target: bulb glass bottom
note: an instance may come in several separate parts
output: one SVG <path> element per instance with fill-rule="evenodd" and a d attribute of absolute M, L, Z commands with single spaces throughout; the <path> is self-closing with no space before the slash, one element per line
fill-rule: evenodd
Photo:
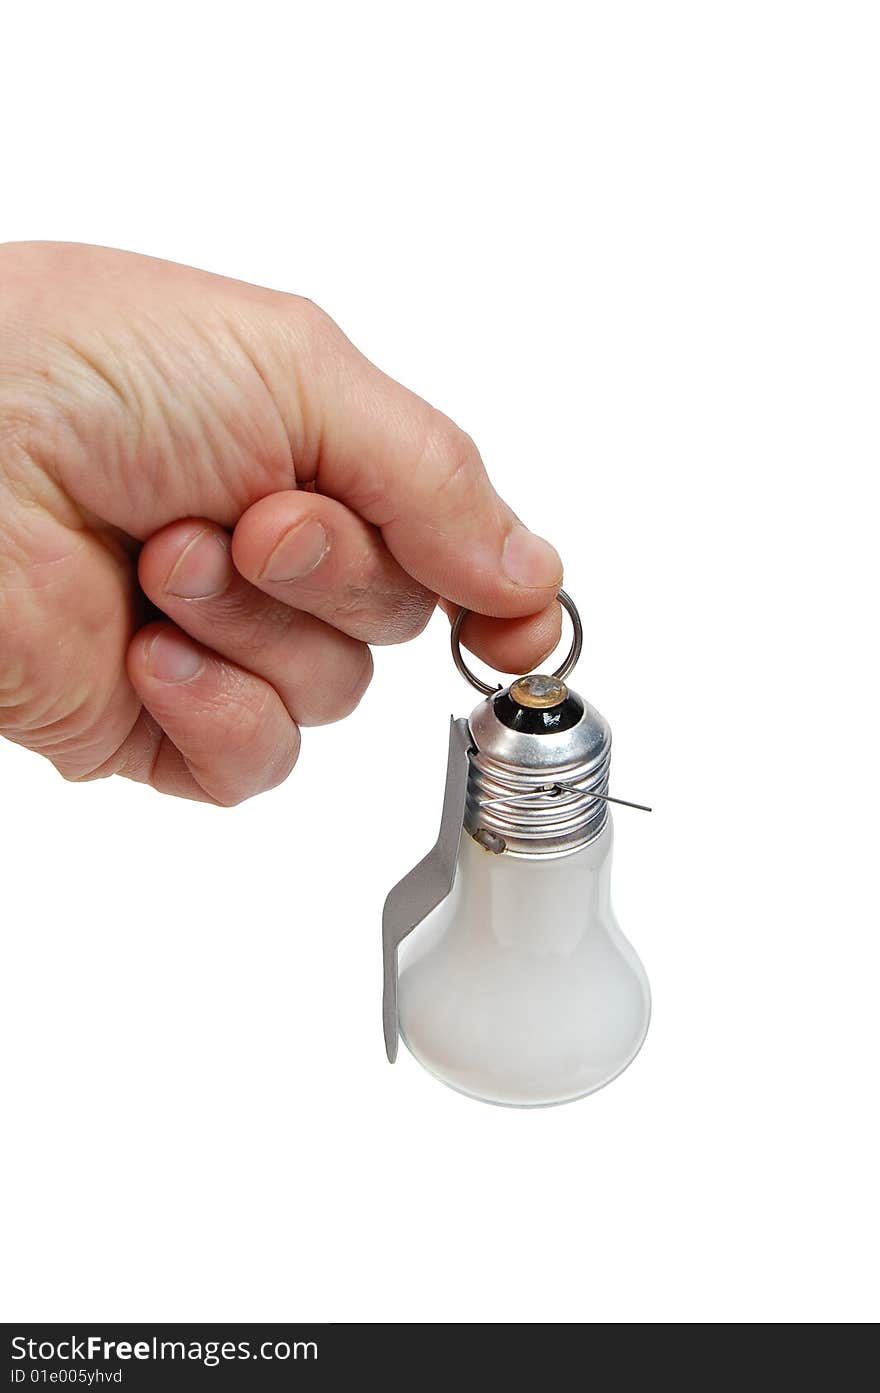
<path fill-rule="evenodd" d="M 650 1020 L 650 991 L 642 964 L 616 923 L 610 903 L 610 874 L 613 833 L 610 816 L 600 836 L 577 852 L 554 858 L 499 856 L 485 850 L 463 829 L 458 870 L 451 895 L 401 944 L 399 1006 L 401 1035 L 411 1052 L 436 1077 L 461 1092 L 484 1101 L 512 1106 L 544 1106 L 573 1100 L 595 1091 L 618 1075 L 636 1057 Z"/>

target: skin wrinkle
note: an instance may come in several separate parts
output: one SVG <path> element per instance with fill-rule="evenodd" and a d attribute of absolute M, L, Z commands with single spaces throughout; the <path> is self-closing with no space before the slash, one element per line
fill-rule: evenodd
<path fill-rule="evenodd" d="M 314 461 L 318 452 L 315 441 L 320 428 L 320 415 L 313 424 L 308 411 L 315 393 L 309 389 L 302 374 L 305 367 L 315 374 L 320 366 L 320 336 L 312 320 L 314 308 L 311 302 L 295 296 L 284 295 L 282 304 L 287 313 L 274 312 L 267 318 L 265 304 L 261 301 L 243 306 L 223 305 L 220 323 L 230 331 L 264 383 L 267 393 L 278 413 L 283 432 L 291 449 L 292 459 L 299 466 L 295 478 L 302 482 L 302 465 Z"/>
<path fill-rule="evenodd" d="M 209 337 L 209 327 L 203 324 L 191 325 L 189 331 L 199 337 L 206 352 L 193 356 L 193 365 L 199 370 L 198 399 L 204 410 L 197 419 L 197 432 L 206 444 L 205 463 L 215 468 L 228 456 L 246 453 L 252 458 L 269 457 L 274 461 L 274 450 L 259 449 L 259 442 L 248 441 L 245 449 L 244 438 L 252 432 L 254 415 L 248 393 L 243 392 L 236 375 L 227 370 L 230 355 L 227 351 L 228 325 L 224 322 L 216 326 L 222 331 L 215 337 Z M 203 370 L 208 353 L 218 356 L 225 375 L 221 388 L 214 364 L 206 380 Z M 262 389 L 264 385 L 250 358 L 239 349 L 237 367 L 245 364 Z M 220 414 L 215 408 L 215 397 L 226 403 L 226 421 L 220 421 Z M 242 403 L 248 398 L 248 413 L 244 415 Z M 284 455 L 289 459 L 289 447 L 285 437 Z M 269 403 L 274 418 L 276 406 L 270 398 Z"/>
<path fill-rule="evenodd" d="M 4 725 L 3 734 L 13 738 L 17 735 L 27 735 L 35 747 L 56 749 L 69 740 L 80 740 L 83 734 L 93 723 L 93 714 L 90 708 L 90 697 L 88 692 L 74 690 L 66 695 L 71 704 L 69 709 L 53 719 L 48 719 L 45 711 L 37 713 L 32 720 L 21 724 Z"/>
<path fill-rule="evenodd" d="M 301 361 L 295 352 L 290 357 L 291 375 L 295 384 L 295 393 L 301 426 L 301 448 L 299 452 L 299 467 L 292 450 L 291 461 L 293 477 L 292 488 L 298 488 L 301 482 L 318 490 L 318 475 L 324 448 L 324 417 L 320 410 L 311 411 L 312 393 L 306 390 Z"/>
<path fill-rule="evenodd" d="M 71 428 L 78 438 L 83 456 L 89 453 L 94 439 L 110 435 L 108 443 L 109 458 L 135 457 L 142 453 L 147 415 L 145 398 L 138 395 L 138 381 L 129 373 L 127 381 L 117 380 L 101 363 L 101 356 L 114 357 L 108 339 L 92 326 L 90 334 L 104 340 L 89 347 L 70 338 L 65 341 L 71 355 L 67 368 L 76 381 L 85 367 L 84 383 L 87 393 L 85 411 L 81 392 L 74 394 L 71 409 Z M 125 332 L 136 342 L 123 354 L 118 356 L 120 370 L 126 373 L 126 365 L 134 361 L 137 345 L 134 330 L 128 327 Z M 95 386 L 108 386 L 110 396 L 96 397 Z M 134 489 L 130 486 L 126 491 L 131 502 L 135 501 Z M 108 416 L 107 405 L 115 407 Z"/>
<path fill-rule="evenodd" d="M 60 588 L 63 595 L 82 560 L 87 563 L 89 552 L 102 546 L 100 539 L 58 524 L 48 517 L 55 546 L 37 565 L 31 557 L 26 586 L 4 585 L 3 630 L 8 645 L 20 631 L 24 642 L 16 666 L 15 683 L 4 677 L 3 733 L 14 739 L 27 734 L 29 745 L 61 757 L 71 742 L 81 743 L 89 730 L 98 726 L 104 713 L 116 702 L 121 687 L 128 690 L 127 682 L 115 677 L 108 691 L 95 686 L 95 672 L 83 677 L 72 687 L 69 680 L 60 690 L 49 689 L 44 700 L 37 699 L 41 688 L 39 669 L 44 656 L 42 646 L 34 644 L 33 636 L 40 633 L 38 618 L 42 610 L 54 608 L 53 592 Z M 87 614 L 84 632 L 101 637 L 119 623 L 119 597 L 108 586 L 103 603 Z M 64 627 L 55 635 L 54 660 L 60 671 L 75 673 L 82 633 Z M 113 555 L 118 578 L 126 577 L 128 569 Z M 50 537 L 47 532 L 45 541 L 30 544 L 45 547 Z M 59 713 L 57 704 L 63 696 L 64 706 Z"/>
<path fill-rule="evenodd" d="M 119 745 L 116 751 L 95 767 L 80 773 L 66 776 L 69 782 L 90 782 L 120 774 L 148 783 L 158 749 L 165 735 L 158 724 L 145 708 L 141 708 L 134 719 L 131 728 Z"/>
<path fill-rule="evenodd" d="M 247 627 L 243 626 L 238 646 L 245 652 L 255 656 L 289 632 L 303 627 L 304 619 L 302 612 L 278 602 L 268 602 L 261 610 L 258 616 L 253 615 L 253 601 L 249 594 L 224 596 L 229 587 L 228 582 L 223 591 L 213 597 L 204 597 L 211 603 L 222 602 L 222 625 L 232 627 L 245 620 Z M 204 602 L 201 598 L 184 602 L 197 605 Z"/>
<path fill-rule="evenodd" d="M 297 489 L 297 471 L 290 427 L 283 421 L 276 396 L 266 372 L 259 363 L 256 352 L 250 346 L 240 324 L 236 324 L 234 316 L 229 316 L 226 321 L 226 326 L 244 358 L 250 365 L 263 386 L 266 399 L 277 413 L 286 446 L 289 468 L 289 480 L 287 487 Z M 298 383 L 297 397 L 300 404 L 303 399 Z"/>
<path fill-rule="evenodd" d="M 130 415 L 138 422 L 149 420 L 150 435 L 155 439 L 159 432 L 159 417 L 164 417 L 164 412 L 155 412 L 156 403 L 162 404 L 163 397 L 168 395 L 155 390 L 148 394 L 146 376 L 142 374 L 139 384 L 138 410 L 132 411 Z M 76 418 L 82 410 L 82 399 L 78 396 L 79 382 L 75 383 L 70 391 L 71 384 L 65 381 L 65 371 L 70 372 L 70 361 L 58 363 L 57 358 L 50 357 L 47 373 L 50 377 L 56 379 L 56 386 L 64 386 L 62 396 L 73 396 L 78 409 L 74 414 Z M 148 336 L 138 344 L 136 333 L 132 333 L 132 327 L 128 326 L 127 333 L 135 340 L 134 351 L 119 356 L 124 359 L 139 359 L 142 365 L 155 364 L 155 359 L 149 351 L 152 341 Z M 84 350 L 86 363 L 91 373 L 102 372 L 102 365 L 88 350 Z M 109 378 L 115 388 L 121 404 L 125 404 L 125 391 L 116 378 Z M 166 419 L 162 419 L 171 447 L 174 443 L 174 431 Z M 96 432 L 91 428 L 86 434 L 92 447 Z M 59 457 L 64 458 L 64 450 L 52 451 Z M 106 383 L 108 373 L 103 373 L 102 382 Z M 159 492 L 162 492 L 162 479 L 159 479 Z M 57 382 L 60 377 L 61 383 Z M 79 346 L 74 344 L 74 348 Z"/>
<path fill-rule="evenodd" d="M 321 476 L 322 470 L 339 472 L 339 459 L 344 453 L 333 439 L 332 429 L 325 425 L 322 441 L 323 448 L 316 459 L 313 477 L 317 491 L 334 497 L 344 493 L 350 507 L 368 521 L 381 529 L 394 522 L 394 513 L 388 511 L 388 483 L 381 470 L 381 465 L 374 465 L 370 478 L 359 484 L 358 473 L 363 474 L 367 467 L 362 458 L 354 468 L 349 463 L 343 487 L 327 488 Z M 332 367 L 334 382 L 330 385 L 340 399 L 355 399 L 359 410 L 368 415 L 378 413 L 380 409 L 374 398 L 363 391 L 360 380 L 355 377 L 354 365 L 333 359 Z M 326 403 L 328 383 L 322 380 L 322 398 Z"/>
<path fill-rule="evenodd" d="M 69 356 L 64 380 L 57 383 L 54 392 L 54 411 L 52 420 L 46 424 L 34 458 L 41 468 L 53 478 L 74 507 L 69 481 L 72 475 L 86 472 L 93 457 L 125 458 L 130 450 L 124 436 L 119 440 L 120 431 L 112 429 L 114 421 L 118 422 L 118 413 L 114 412 L 111 420 L 103 410 L 95 417 L 89 395 L 83 400 L 82 387 L 89 393 L 93 380 L 87 363 L 74 351 Z M 119 482 L 131 505 L 135 500 L 134 488 L 131 482 L 122 476 Z M 116 526 L 111 519 L 101 519 L 107 525 Z"/>
<path fill-rule="evenodd" d="M 241 620 L 248 623 L 240 641 L 243 650 L 255 655 L 278 642 L 283 637 L 305 626 L 305 617 L 302 612 L 278 602 L 269 602 L 255 619 L 252 612 L 252 601 L 249 596 L 244 595 L 239 599 L 229 601 L 228 618 L 231 623 Z"/>
<path fill-rule="evenodd" d="M 83 730 L 95 724 L 103 713 L 112 705 L 121 690 L 130 690 L 127 681 L 119 674 L 109 675 L 107 690 L 95 689 L 95 674 L 89 670 L 44 701 L 36 704 L 35 692 L 27 690 L 28 670 L 35 665 L 25 657 L 23 679 L 17 703 L 6 703 L 6 711 L 21 709 L 27 712 L 27 717 L 10 723 L 5 718 L 2 724 L 3 734 L 44 732 L 51 736 L 59 729 L 65 731 L 71 727 L 77 736 L 81 737 Z M 75 669 L 75 662 L 67 661 L 66 649 L 72 649 L 70 656 L 75 660 L 79 637 L 62 634 L 56 642 L 55 656 L 65 667 Z M 65 703 L 58 714 L 54 714 L 61 702 Z"/>
<path fill-rule="evenodd" d="M 124 392 L 108 370 L 102 366 L 98 358 L 81 344 L 76 344 L 59 337 L 60 341 L 83 362 L 90 371 L 97 382 L 105 386 L 111 397 L 127 414 L 130 410 L 131 405 Z"/>
<path fill-rule="evenodd" d="M 423 631 L 430 619 L 436 604 L 435 599 L 412 596 L 400 596 L 398 591 L 386 590 L 383 596 L 376 585 L 366 586 L 352 583 L 347 586 L 347 598 L 335 604 L 335 611 L 340 617 L 369 620 L 377 609 L 382 613 L 388 612 L 388 617 L 384 622 L 382 632 L 372 639 L 373 643 L 392 642 L 413 638 Z"/>
<path fill-rule="evenodd" d="M 296 488 L 296 468 L 289 428 L 282 417 L 276 393 L 272 390 L 254 352 L 249 349 L 239 326 L 224 310 L 214 321 L 192 324 L 192 332 L 201 336 L 205 350 L 204 361 L 219 353 L 236 371 L 228 374 L 224 390 L 220 395 L 229 418 L 229 401 L 241 403 L 235 410 L 241 422 L 241 439 L 224 426 L 225 439 L 212 444 L 210 421 L 206 434 L 215 460 L 224 458 L 230 435 L 237 453 L 245 452 L 251 465 L 259 459 L 267 476 L 267 487 L 274 491 L 291 483 Z M 241 390 L 239 371 L 243 365 L 247 368 L 263 402 L 264 411 L 256 411 L 248 393 Z M 241 512 L 253 499 L 253 487 L 238 497 L 237 504 Z M 256 442 L 247 441 L 246 437 L 253 433 L 257 420 L 262 424 Z M 206 387 L 212 393 L 216 392 L 216 375 L 212 372 Z"/>
<path fill-rule="evenodd" d="M 352 679 L 349 687 L 343 694 L 346 699 L 339 703 L 343 717 L 351 713 L 356 708 L 370 684 L 373 675 L 374 665 L 372 654 L 368 646 L 364 646 L 363 666 L 360 674 Z M 337 688 L 337 698 L 339 693 Z"/>
<path fill-rule="evenodd" d="M 181 447 L 189 444 L 190 425 L 195 424 L 197 436 L 201 422 L 194 423 L 187 412 L 181 422 L 179 407 L 171 381 L 163 367 L 153 339 L 133 325 L 128 331 L 133 341 L 130 361 L 139 363 L 140 372 L 133 378 L 127 420 L 130 428 L 130 457 L 143 459 L 149 470 L 155 472 L 156 493 L 162 497 L 171 469 L 170 462 Z M 130 490 L 130 497 L 136 505 L 136 495 Z M 170 326 L 165 326 L 165 334 Z"/>
<path fill-rule="evenodd" d="M 178 782 L 183 782 L 183 775 L 187 773 L 197 786 L 200 801 L 219 807 L 232 807 L 232 800 L 223 800 L 210 794 L 201 782 L 195 770 L 167 735 L 163 732 L 151 764 L 148 782 L 161 791 L 165 789 L 173 790 Z M 171 779 L 163 778 L 163 773 L 172 775 Z M 178 779 L 172 778 L 175 773 L 179 775 Z M 163 763 L 169 767 L 163 771 Z"/>
<path fill-rule="evenodd" d="M 115 751 L 96 765 L 85 769 L 67 773 L 60 771 L 67 782 L 81 783 L 94 781 L 120 773 L 128 757 L 126 749 L 137 731 L 143 728 L 145 734 L 144 719 L 151 721 L 155 730 L 161 734 L 161 729 L 145 709 L 140 707 L 133 717 L 131 726 L 119 743 Z M 140 757 L 142 763 L 144 755 L 141 750 Z"/>
<path fill-rule="evenodd" d="M 83 524 L 79 510 L 61 486 L 38 462 L 33 451 L 37 428 L 32 420 L 20 416 L 13 426 L 7 425 L 0 453 L 0 489 L 10 495 L 20 509 L 29 510 L 35 514 L 46 513 L 60 525 L 76 531 Z M 0 528 L 10 548 L 19 546 L 17 529 L 8 526 L 6 509 L 0 509 Z"/>
<path fill-rule="evenodd" d="M 300 425 L 299 450 L 294 452 L 295 470 L 299 483 L 320 492 L 319 473 L 328 448 L 327 424 L 333 413 L 328 404 L 338 399 L 345 360 L 340 351 L 341 343 L 356 352 L 333 320 L 311 300 L 301 297 L 287 297 L 291 307 L 291 318 L 275 325 L 275 332 L 286 346 L 285 369 L 296 387 L 293 395 Z M 275 400 L 287 400 L 291 396 L 282 389 Z M 305 370 L 308 364 L 310 381 L 306 381 Z"/>
<path fill-rule="evenodd" d="M 228 325 L 209 325 L 184 321 L 178 334 L 165 322 L 160 335 L 169 347 L 166 355 L 156 351 L 156 343 L 138 326 L 125 328 L 132 341 L 127 355 L 140 369 L 126 385 L 114 379 L 116 412 L 106 417 L 106 400 L 96 402 L 97 418 L 93 410 L 83 410 L 82 392 L 70 391 L 77 408 L 70 424 L 82 447 L 98 435 L 111 433 L 104 455 L 144 456 L 142 470 L 133 472 L 137 487 L 130 487 L 127 494 L 133 511 L 144 514 L 147 493 L 161 498 L 167 490 L 170 461 L 181 456 L 192 458 L 192 475 L 213 474 L 223 494 L 235 500 L 215 510 L 215 520 L 227 525 L 251 500 L 253 485 L 247 491 L 233 482 L 244 475 L 234 461 L 246 457 L 251 471 L 256 460 L 273 480 L 278 472 L 278 455 L 283 449 L 286 474 L 289 470 L 290 448 L 273 400 L 266 397 L 265 386 L 250 357 L 236 344 L 235 360 L 228 350 Z M 73 340 L 66 341 L 73 361 L 67 365 L 76 380 L 77 362 L 94 381 L 105 384 L 107 375 L 95 350 Z M 274 423 L 255 437 L 254 422 L 266 418 L 266 409 L 254 411 L 249 395 L 227 365 L 231 360 L 236 369 L 247 366 Z M 187 379 L 189 409 L 181 414 L 180 393 L 171 374 L 172 367 Z M 140 539 L 172 519 L 174 514 L 152 518 L 148 527 L 137 528 Z M 62 469 L 62 480 L 69 492 L 72 471 Z M 118 526 L 119 516 L 108 520 Z"/>
<path fill-rule="evenodd" d="M 217 714 L 239 713 L 256 716 L 258 724 L 273 699 L 280 700 L 272 687 L 264 681 L 254 685 L 248 682 L 241 670 L 221 659 L 214 658 L 213 662 L 227 681 L 225 686 L 203 695 L 198 692 L 198 686 L 202 673 L 196 674 L 191 681 L 193 685 L 196 704 L 202 714 Z M 230 722 L 226 740 L 226 752 L 237 753 L 247 744 L 247 723 L 236 714 L 234 719 Z M 208 749 L 212 742 L 209 735 Z"/>
<path fill-rule="evenodd" d="M 429 456 L 448 459 L 451 467 L 444 469 L 434 487 L 434 498 L 438 503 L 449 491 L 454 493 L 464 480 L 473 489 L 473 474 L 482 467 L 474 442 L 463 432 L 441 432 L 436 425 L 425 442 L 425 447 L 419 458 L 419 468 Z M 441 440 L 447 441 L 445 447 Z"/>
<path fill-rule="evenodd" d="M 279 699 L 273 688 L 265 683 L 260 684 L 258 704 L 253 705 L 253 693 L 241 682 L 239 672 L 232 671 L 231 691 L 222 697 L 224 711 L 236 706 L 254 716 L 256 725 L 262 724 L 266 714 L 266 708 Z M 238 741 L 227 736 L 226 753 L 236 754 L 247 748 L 249 741 L 248 725 L 247 721 L 235 720 L 230 728 L 230 733 L 238 733 Z M 204 788 L 197 770 L 200 764 L 198 746 L 183 760 L 196 780 Z M 288 757 L 281 758 L 283 752 L 279 751 L 277 758 L 279 767 L 287 771 L 290 762 Z M 209 710 L 212 704 L 210 700 L 204 703 Z M 209 740 L 207 754 L 212 754 Z M 240 693 L 235 693 L 237 687 Z"/>
<path fill-rule="evenodd" d="M 0 713 L 7 705 L 11 708 L 17 705 L 18 701 L 7 701 L 6 697 L 13 696 L 18 697 L 26 675 L 26 664 L 23 657 L 11 657 L 7 655 L 5 659 L 5 665 L 0 665 Z M 4 625 L 0 622 L 0 630 L 6 629 Z M 0 620 L 2 620 L 2 610 L 0 610 Z"/>
<path fill-rule="evenodd" d="M 188 770 L 189 766 L 180 753 L 173 745 L 168 736 L 159 728 L 159 738 L 155 745 L 150 762 L 148 778 L 147 782 L 152 783 L 156 782 L 156 775 L 161 755 L 164 747 L 170 744 Z M 204 796 L 211 799 L 206 790 L 202 789 Z M 197 778 L 193 773 L 192 778 Z"/>

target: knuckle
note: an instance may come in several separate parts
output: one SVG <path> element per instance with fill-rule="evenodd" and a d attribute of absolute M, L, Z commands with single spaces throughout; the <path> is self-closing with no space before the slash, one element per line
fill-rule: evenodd
<path fill-rule="evenodd" d="M 210 741 L 211 748 L 200 750 L 200 765 L 213 768 L 213 776 L 200 781 L 210 786 L 211 800 L 223 807 L 234 807 L 259 793 L 276 787 L 286 779 L 296 764 L 300 748 L 299 730 L 293 721 L 285 720 L 282 729 L 277 729 L 280 700 L 276 692 L 267 686 L 262 693 L 248 693 L 243 687 L 216 705 L 215 712 L 223 732 L 222 754 L 216 753 L 217 741 Z M 275 738 L 267 742 L 260 733 L 271 726 L 276 732 Z M 228 771 L 232 768 L 237 770 L 233 778 Z"/>
<path fill-rule="evenodd" d="M 434 492 L 437 499 L 442 499 L 444 495 L 452 495 L 457 501 L 462 494 L 466 496 L 480 487 L 485 480 L 485 471 L 480 454 L 475 443 L 471 437 L 440 412 L 434 412 L 421 457 L 431 468 L 436 477 Z"/>
<path fill-rule="evenodd" d="M 255 604 L 253 592 L 243 587 L 232 585 L 222 596 L 210 599 L 212 623 L 234 643 L 237 658 L 246 666 L 251 662 L 257 662 L 291 637 L 301 623 L 301 612 L 281 602 L 261 597 L 259 602 Z"/>
<path fill-rule="evenodd" d="M 371 643 L 379 645 L 393 645 L 411 641 L 423 631 L 430 619 L 436 604 L 436 598 L 432 593 L 414 585 L 410 588 L 392 587 L 373 596 L 370 603 L 359 614 L 365 638 Z M 350 622 L 350 611 L 340 611 Z"/>
<path fill-rule="evenodd" d="M 318 346 L 337 342 L 342 336 L 342 332 L 331 316 L 312 300 L 304 296 L 292 295 L 289 298 L 293 318 L 297 328 L 307 340 Z"/>
<path fill-rule="evenodd" d="M 0 468 L 5 488 L 9 495 L 25 505 L 33 498 L 35 489 L 43 489 L 43 479 L 53 476 L 54 466 L 71 434 L 70 413 L 53 383 L 38 380 L 38 375 L 24 372 L 16 384 L 0 387 Z"/>
<path fill-rule="evenodd" d="M 359 644 L 360 652 L 356 655 L 347 656 L 336 673 L 326 681 L 320 701 L 306 719 L 299 717 L 303 724 L 314 726 L 331 724 L 344 719 L 355 710 L 368 688 L 372 679 L 374 667 L 372 654 L 367 644 Z"/>
<path fill-rule="evenodd" d="M 374 669 L 374 664 L 371 650 L 368 646 L 364 645 L 360 666 L 354 673 L 346 698 L 347 714 L 355 709 L 365 694 L 372 680 Z"/>
<path fill-rule="evenodd" d="M 371 584 L 362 577 L 358 582 L 350 581 L 341 585 L 333 598 L 328 614 L 329 621 L 336 628 L 361 640 L 371 639 L 377 627 L 377 612 L 382 606 L 381 597 L 375 584 Z"/>
<path fill-rule="evenodd" d="M 413 639 L 423 632 L 433 613 L 436 603 L 436 597 L 427 591 L 421 595 L 407 595 L 397 609 L 396 614 L 399 641 L 406 642 Z"/>
<path fill-rule="evenodd" d="M 212 724 L 211 742 L 222 734 L 222 751 L 225 758 L 234 759 L 248 752 L 262 727 L 270 725 L 276 713 L 277 695 L 267 684 L 254 680 L 252 676 L 235 666 L 220 661 L 222 677 L 215 691 L 206 692 L 200 704 L 202 718 Z"/>
<path fill-rule="evenodd" d="M 280 785 L 292 772 L 298 760 L 300 749 L 300 741 L 298 732 L 294 727 L 294 737 L 287 746 L 280 748 L 269 762 L 266 768 L 262 789 L 266 791 Z"/>
<path fill-rule="evenodd" d="M 368 646 L 364 645 L 358 662 L 351 664 L 346 677 L 334 686 L 333 713 L 329 718 L 330 722 L 343 719 L 354 711 L 363 697 L 371 682 L 374 668 L 372 655 Z"/>
<path fill-rule="evenodd" d="M 85 784 L 108 778 L 116 772 L 115 768 L 109 767 L 106 763 L 92 769 L 79 770 L 67 767 L 57 756 L 51 760 L 57 771 L 66 782 L 74 784 Z"/>
<path fill-rule="evenodd" d="M 0 731 L 15 726 L 22 713 L 27 711 L 30 701 L 28 671 L 26 661 L 22 655 L 14 653 L 4 653 L 0 649 Z M 0 591 L 0 635 L 3 635 L 2 591 Z"/>
<path fill-rule="evenodd" d="M 301 744 L 299 730 L 294 723 L 290 721 L 286 738 L 274 742 L 268 755 L 260 762 L 256 771 L 256 786 L 251 790 L 251 794 L 245 794 L 238 798 L 238 802 L 255 793 L 267 791 L 282 784 L 293 770 L 298 760 Z"/>

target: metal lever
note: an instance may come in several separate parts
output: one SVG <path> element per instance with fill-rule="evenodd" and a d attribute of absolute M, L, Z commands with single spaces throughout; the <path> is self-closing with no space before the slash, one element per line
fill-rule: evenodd
<path fill-rule="evenodd" d="M 436 845 L 387 895 L 383 913 L 383 1023 L 387 1057 L 392 1064 L 396 1059 L 399 1039 L 398 1004 L 398 951 L 400 943 L 450 894 L 456 874 L 469 768 L 469 751 L 473 744 L 467 720 L 451 718 L 446 782 L 440 828 Z"/>

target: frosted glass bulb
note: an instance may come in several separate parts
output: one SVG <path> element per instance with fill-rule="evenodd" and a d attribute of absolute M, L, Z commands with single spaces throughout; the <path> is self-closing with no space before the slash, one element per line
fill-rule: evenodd
<path fill-rule="evenodd" d="M 601 832 L 580 849 L 555 857 L 493 855 L 463 827 L 453 891 L 404 941 L 400 950 L 399 1029 L 412 1054 L 436 1077 L 470 1096 L 494 1103 L 534 1106 L 565 1102 L 588 1094 L 614 1078 L 631 1062 L 645 1038 L 650 1016 L 650 992 L 643 966 L 617 924 L 609 901 L 613 833 L 610 814 Z"/>

